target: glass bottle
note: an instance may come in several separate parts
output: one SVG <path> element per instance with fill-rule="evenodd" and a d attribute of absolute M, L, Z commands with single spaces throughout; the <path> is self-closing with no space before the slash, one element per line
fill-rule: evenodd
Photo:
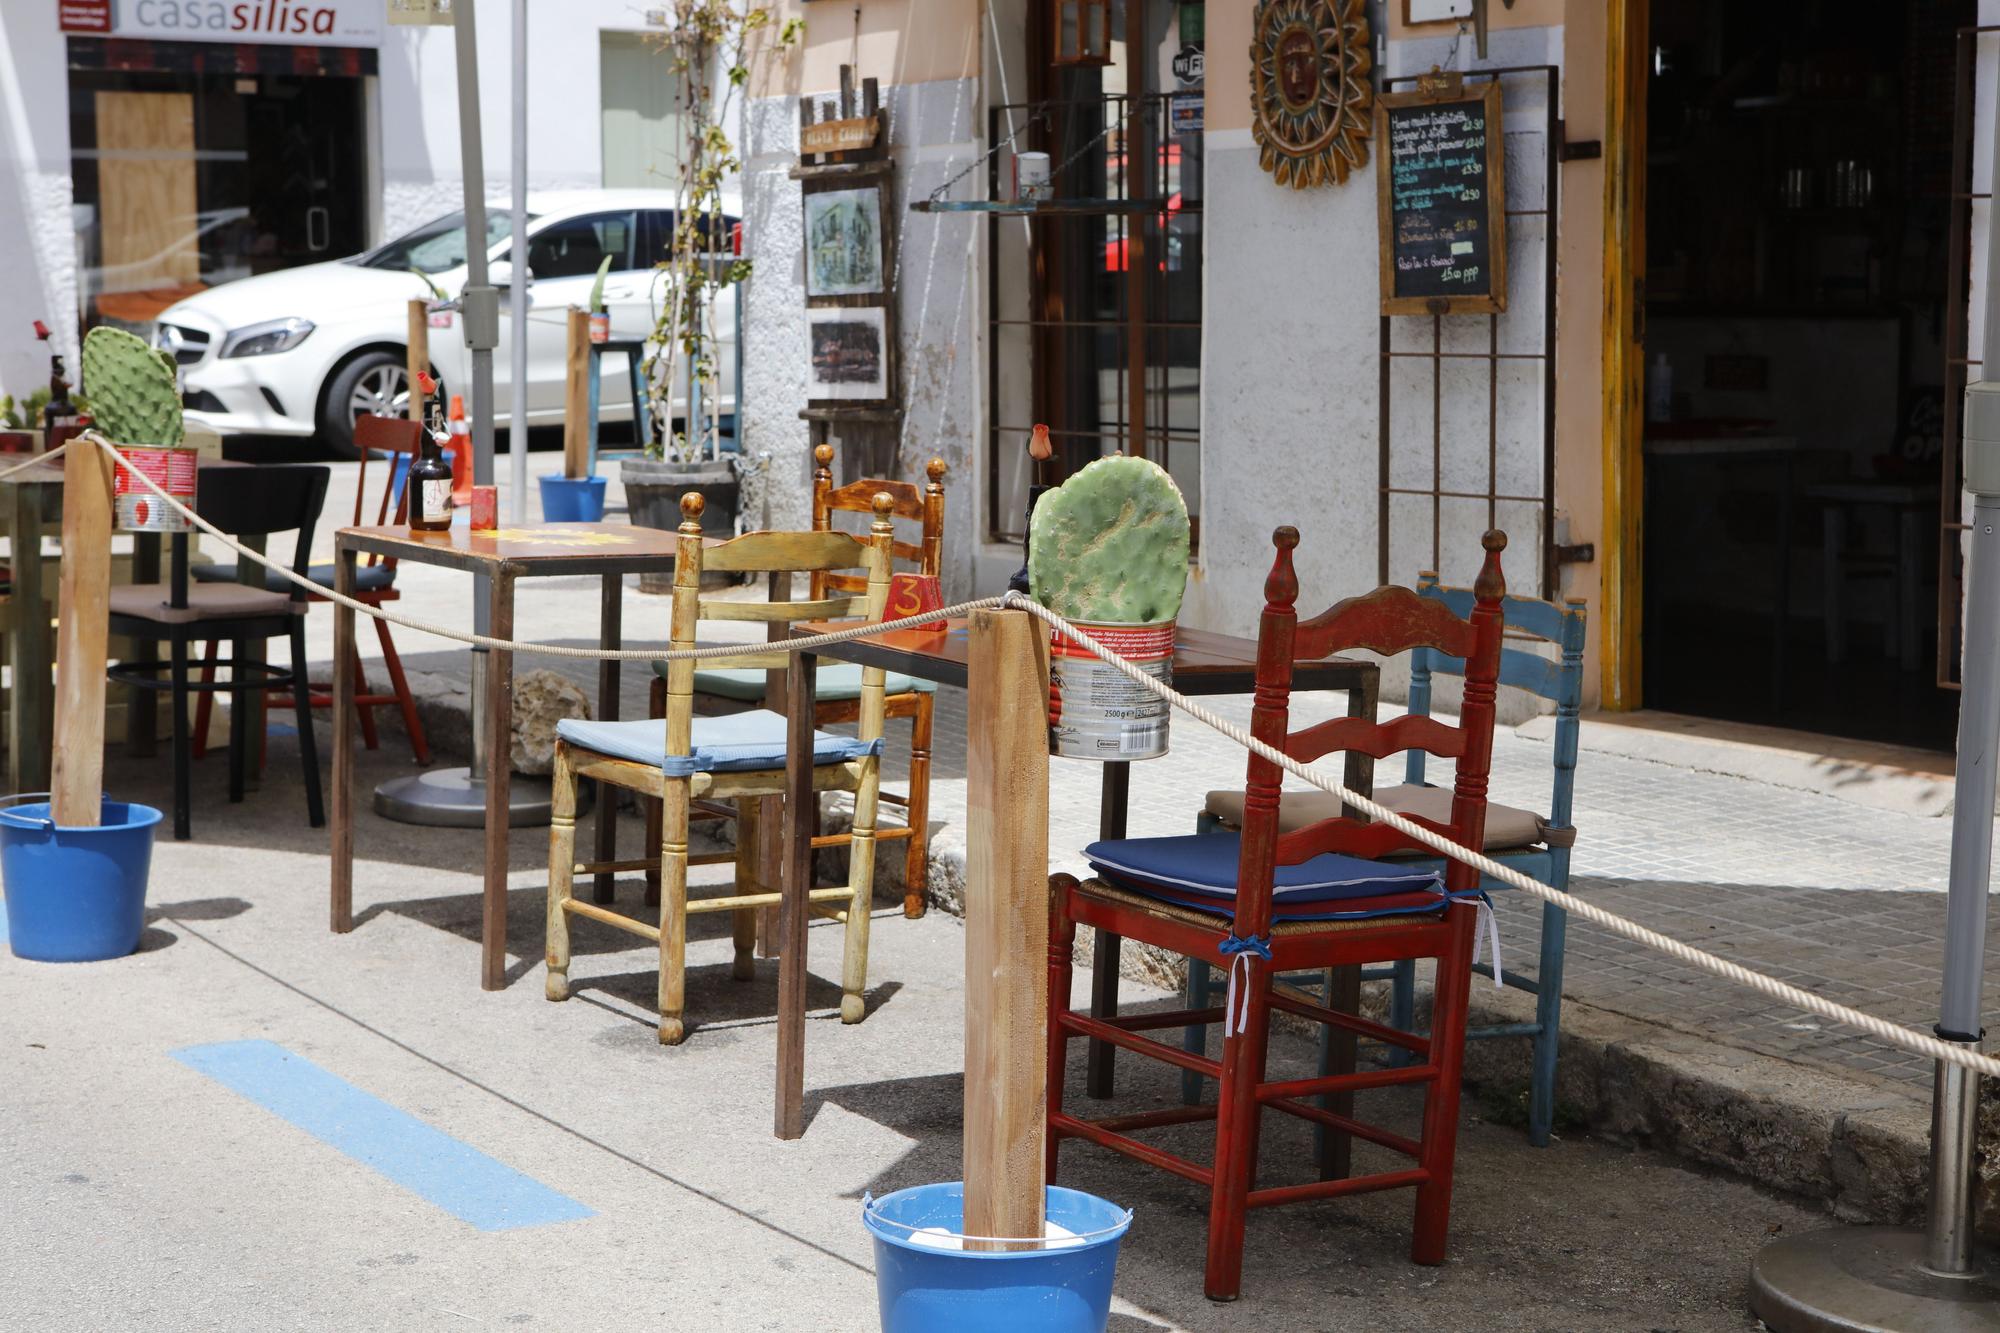
<path fill-rule="evenodd" d="M 452 471 L 441 455 L 440 444 L 447 437 L 440 399 L 431 392 L 436 385 L 426 376 L 419 382 L 427 396 L 426 419 L 419 455 L 410 465 L 406 485 L 409 526 L 413 534 L 449 532 L 451 523 Z"/>

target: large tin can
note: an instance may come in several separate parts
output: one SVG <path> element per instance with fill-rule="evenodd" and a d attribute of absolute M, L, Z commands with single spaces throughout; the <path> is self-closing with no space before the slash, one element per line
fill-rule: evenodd
<path fill-rule="evenodd" d="M 118 530 L 163 533 L 191 532 L 193 525 L 167 504 L 131 472 L 135 470 L 144 474 L 175 499 L 192 508 L 195 502 L 198 451 L 182 448 L 152 448 L 121 446 L 119 451 L 130 463 L 116 465 L 114 483 L 115 526 Z"/>
<path fill-rule="evenodd" d="M 1050 752 L 1061 757 L 1125 761 L 1158 757 L 1167 753 L 1170 704 L 1057 632 L 1052 639 L 1050 665 Z M 1175 621 L 1146 625 L 1108 625 L 1077 622 L 1075 627 L 1154 678 L 1170 684 L 1175 637 Z"/>

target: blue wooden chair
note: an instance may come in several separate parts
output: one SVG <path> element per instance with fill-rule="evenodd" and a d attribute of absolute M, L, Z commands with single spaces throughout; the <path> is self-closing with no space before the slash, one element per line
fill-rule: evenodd
<path fill-rule="evenodd" d="M 1575 831 L 1571 822 L 1574 775 L 1578 752 L 1586 613 L 1580 599 L 1558 604 L 1508 595 L 1502 606 L 1509 640 L 1533 639 L 1557 645 L 1560 656 L 1552 660 L 1517 647 L 1503 647 L 1499 683 L 1525 689 L 1557 705 L 1553 744 L 1553 786 L 1546 818 L 1489 801 L 1485 850 L 1494 859 L 1556 889 L 1566 890 Z M 1525 1036 L 1533 1039 L 1528 1137 L 1535 1146 L 1546 1146 L 1552 1129 L 1567 913 L 1545 903 L 1538 966 L 1532 978 L 1503 968 L 1503 983 L 1538 997 L 1533 1021 L 1468 1029 L 1468 1037 Z M 1377 791 L 1373 798 L 1391 810 L 1429 813 L 1426 805 L 1451 793 L 1425 784 L 1425 754 L 1412 750 L 1407 757 L 1406 784 Z M 1413 652 L 1408 713 L 1429 715 L 1434 674 L 1463 675 L 1464 662 L 1424 648 Z M 1392 981 L 1389 1025 L 1407 1032 L 1414 1027 L 1414 964 L 1403 963 L 1362 974 L 1362 979 Z M 1286 792 L 1280 814 L 1280 831 L 1327 816 L 1336 802 L 1329 793 Z M 1243 797 L 1241 791 L 1211 791 L 1197 829 L 1216 832 L 1239 824 Z M 1471 589 L 1443 587 L 1433 572 L 1419 575 L 1418 594 L 1444 602 L 1456 615 L 1467 616 L 1474 602 Z M 1190 1008 L 1207 1007 L 1212 975 L 1204 964 L 1191 960 L 1188 985 Z M 1190 1025 L 1183 1044 L 1193 1052 L 1205 1048 L 1206 1028 Z M 1323 977 L 1325 1003 L 1335 1004 L 1335 976 Z M 1323 1036 L 1321 1054 L 1322 1073 L 1330 1068 L 1334 1052 Z M 1188 1078 L 1183 1093 L 1190 1102 L 1199 1096 L 1199 1080 Z M 1508 886 L 1487 877 L 1480 888 L 1505 892 Z M 1491 964 L 1481 963 L 1475 969 L 1491 977 Z"/>

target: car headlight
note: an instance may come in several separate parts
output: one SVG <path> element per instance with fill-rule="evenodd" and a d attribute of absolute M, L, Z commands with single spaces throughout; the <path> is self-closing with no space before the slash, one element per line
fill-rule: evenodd
<path fill-rule="evenodd" d="M 264 322 L 233 331 L 225 339 L 220 354 L 222 358 L 248 357 L 273 354 L 287 351 L 301 343 L 314 329 L 314 323 L 304 319 L 295 317 Z"/>

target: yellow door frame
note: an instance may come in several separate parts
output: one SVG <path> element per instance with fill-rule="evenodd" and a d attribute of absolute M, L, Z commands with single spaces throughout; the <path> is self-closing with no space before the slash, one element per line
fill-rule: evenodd
<path fill-rule="evenodd" d="M 1604 240 L 1603 383 L 1603 537 L 1598 558 L 1602 561 L 1601 706 L 1612 710 L 1634 709 L 1641 704 L 1641 640 L 1643 581 L 1643 478 L 1646 153 L 1646 118 L 1650 0 L 1607 0 Z"/>

